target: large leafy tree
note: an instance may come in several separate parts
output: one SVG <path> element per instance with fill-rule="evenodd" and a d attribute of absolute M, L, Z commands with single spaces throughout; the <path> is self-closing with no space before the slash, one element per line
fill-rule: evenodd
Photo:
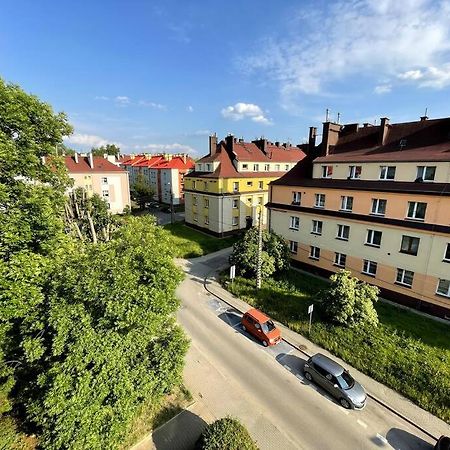
<path fill-rule="evenodd" d="M 91 151 L 94 156 L 99 156 L 103 157 L 105 154 L 108 155 L 113 155 L 117 157 L 119 156 L 120 152 L 120 148 L 114 144 L 106 144 L 106 145 L 98 147 L 93 147 Z"/>
<path fill-rule="evenodd" d="M 262 232 L 262 251 L 261 256 L 262 260 L 261 269 L 261 273 L 264 278 L 274 273 L 283 271 L 289 269 L 290 252 L 284 239 L 275 233 L 264 230 Z M 252 277 L 256 275 L 257 271 L 259 231 L 257 227 L 253 227 L 245 232 L 241 239 L 234 244 L 232 254 L 230 257 L 231 264 L 235 264 L 238 272 L 245 277 Z"/>
<path fill-rule="evenodd" d="M 350 271 L 342 270 L 330 277 L 331 283 L 328 289 L 323 290 L 319 294 L 322 308 L 329 320 L 347 326 L 352 327 L 364 325 L 377 326 L 378 322 L 378 318 L 377 313 L 373 305 L 378 299 L 379 289 L 375 286 L 370 285 L 352 276 Z"/>
<path fill-rule="evenodd" d="M 131 196 L 134 201 L 138 204 L 140 209 L 145 209 L 145 204 L 153 200 L 155 193 L 151 186 L 146 182 L 142 174 L 138 174 L 136 181 L 131 187 Z"/>

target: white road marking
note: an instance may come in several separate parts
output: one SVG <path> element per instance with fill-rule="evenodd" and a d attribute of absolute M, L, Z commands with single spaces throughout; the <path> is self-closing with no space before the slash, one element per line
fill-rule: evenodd
<path fill-rule="evenodd" d="M 377 433 L 376 437 L 382 442 L 385 444 L 389 444 L 388 443 L 387 439 L 383 436 Z"/>
<path fill-rule="evenodd" d="M 288 365 L 284 365 L 284 366 L 287 370 L 292 371 L 292 370 Z"/>
<path fill-rule="evenodd" d="M 357 423 L 364 428 L 367 428 L 368 426 L 367 424 L 359 419 L 358 418 Z"/>
<path fill-rule="evenodd" d="M 302 375 L 298 374 L 295 375 L 298 379 L 303 380 L 304 380 L 304 377 Z"/>

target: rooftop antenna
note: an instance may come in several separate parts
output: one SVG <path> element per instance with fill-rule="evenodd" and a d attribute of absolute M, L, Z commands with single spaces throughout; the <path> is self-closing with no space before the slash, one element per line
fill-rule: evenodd
<path fill-rule="evenodd" d="M 427 115 L 428 108 L 426 106 L 425 111 L 425 112 L 424 116 L 428 116 Z"/>
<path fill-rule="evenodd" d="M 338 112 L 337 115 L 337 122 L 339 125 L 340 121 L 340 112 Z"/>
<path fill-rule="evenodd" d="M 329 120 L 329 110 L 330 109 L 326 108 L 326 117 L 325 122 L 328 122 Z"/>

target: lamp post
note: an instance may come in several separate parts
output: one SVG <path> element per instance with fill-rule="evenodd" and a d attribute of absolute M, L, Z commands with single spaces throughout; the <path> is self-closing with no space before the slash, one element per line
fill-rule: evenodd
<path fill-rule="evenodd" d="M 258 242 L 257 265 L 257 274 L 256 287 L 257 289 L 261 289 L 261 277 L 262 255 L 262 205 L 258 205 L 257 207 L 258 215 Z"/>

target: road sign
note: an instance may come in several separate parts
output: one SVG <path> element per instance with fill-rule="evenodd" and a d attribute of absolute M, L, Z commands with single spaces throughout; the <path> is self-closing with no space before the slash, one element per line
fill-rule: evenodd
<path fill-rule="evenodd" d="M 309 304 L 308 311 L 309 316 L 310 314 L 309 321 L 309 335 L 311 332 L 312 316 L 313 311 L 314 307 L 314 306 L 312 303 L 310 306 Z"/>
<path fill-rule="evenodd" d="M 308 308 L 308 314 L 311 314 L 313 311 L 314 306 L 312 303 Z"/>
<path fill-rule="evenodd" d="M 230 268 L 230 278 L 232 281 L 235 277 L 235 272 L 236 266 L 234 265 L 233 264 Z"/>

